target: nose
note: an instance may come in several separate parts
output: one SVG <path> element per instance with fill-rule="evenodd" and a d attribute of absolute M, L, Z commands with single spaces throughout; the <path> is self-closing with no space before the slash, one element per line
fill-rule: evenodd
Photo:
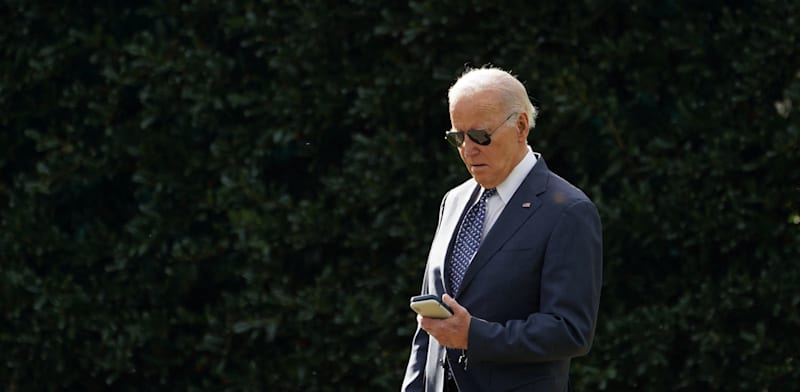
<path fill-rule="evenodd" d="M 478 151 L 479 153 L 479 144 L 475 142 L 470 138 L 469 137 L 465 137 L 462 145 L 463 153 L 466 155 L 475 155 Z"/>

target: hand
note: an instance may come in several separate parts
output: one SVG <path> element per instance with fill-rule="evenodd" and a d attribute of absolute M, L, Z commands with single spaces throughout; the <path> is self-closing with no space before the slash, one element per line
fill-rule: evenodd
<path fill-rule="evenodd" d="M 443 302 L 450 307 L 453 312 L 452 316 L 446 319 L 437 319 L 420 316 L 417 317 L 420 327 L 433 337 L 442 345 L 449 348 L 468 349 L 468 336 L 471 317 L 470 313 L 455 300 L 446 293 L 442 298 Z"/>

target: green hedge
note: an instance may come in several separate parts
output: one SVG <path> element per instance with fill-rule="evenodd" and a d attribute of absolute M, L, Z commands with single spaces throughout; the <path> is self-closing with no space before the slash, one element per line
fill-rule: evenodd
<path fill-rule="evenodd" d="M 0 322 L 0 390 L 261 390 L 300 391 L 389 390 L 399 388 L 415 322 L 406 302 L 418 289 L 441 195 L 467 174 L 441 135 L 449 124 L 445 91 L 466 65 L 496 64 L 517 73 L 542 111 L 530 141 L 556 171 L 587 191 L 598 205 L 604 223 L 605 281 L 596 341 L 590 354 L 573 362 L 573 382 L 583 390 L 798 390 L 800 266 L 800 3 L 777 1 L 702 2 L 660 1 L 647 5 L 618 1 L 548 2 L 419 1 L 401 2 L 222 2 L 200 1 L 129 4 L 81 2 L 65 5 L 11 0 L 2 7 L 0 82 Z"/>

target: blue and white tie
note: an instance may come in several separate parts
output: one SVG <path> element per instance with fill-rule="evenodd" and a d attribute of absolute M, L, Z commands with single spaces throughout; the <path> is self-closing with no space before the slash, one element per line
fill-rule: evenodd
<path fill-rule="evenodd" d="M 458 292 L 464 275 L 469 265 L 481 242 L 482 232 L 486 214 L 486 200 L 496 193 L 495 187 L 484 191 L 478 202 L 474 204 L 466 214 L 459 230 L 452 254 L 448 275 L 453 296 Z"/>

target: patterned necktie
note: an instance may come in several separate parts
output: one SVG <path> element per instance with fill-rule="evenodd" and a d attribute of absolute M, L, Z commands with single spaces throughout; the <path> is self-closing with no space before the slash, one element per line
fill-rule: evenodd
<path fill-rule="evenodd" d="M 448 276 L 450 280 L 450 284 L 453 294 L 458 293 L 462 279 L 472 258 L 476 252 L 481 242 L 481 238 L 486 214 L 486 200 L 497 192 L 493 188 L 484 191 L 478 202 L 472 206 L 465 216 L 458 233 L 456 241 L 454 245 Z"/>

